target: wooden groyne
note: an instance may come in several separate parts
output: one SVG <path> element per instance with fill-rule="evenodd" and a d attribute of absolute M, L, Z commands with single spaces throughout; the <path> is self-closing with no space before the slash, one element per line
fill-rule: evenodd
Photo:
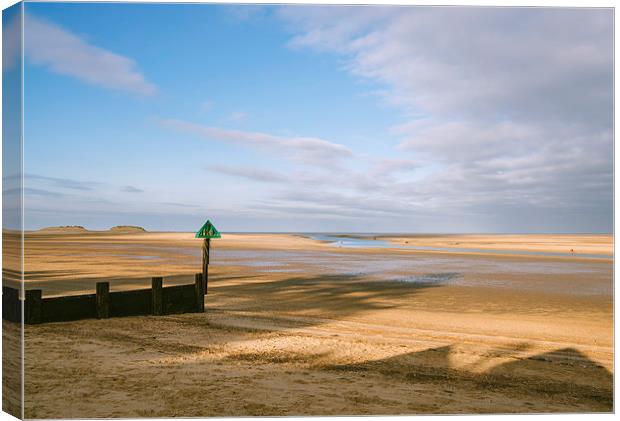
<path fill-rule="evenodd" d="M 95 293 L 91 294 L 43 298 L 41 289 L 26 290 L 24 299 L 19 299 L 19 290 L 14 288 L 2 286 L 3 319 L 14 322 L 21 322 L 23 305 L 24 323 L 31 324 L 66 321 L 94 318 L 103 319 L 111 317 L 137 316 L 144 315 L 161 315 L 200 312 L 204 312 L 204 297 L 206 293 L 206 282 L 203 282 L 202 273 L 197 273 L 194 284 L 179 285 L 163 287 L 163 277 L 152 277 L 151 288 L 145 289 L 110 292 L 110 282 L 97 282 Z"/>

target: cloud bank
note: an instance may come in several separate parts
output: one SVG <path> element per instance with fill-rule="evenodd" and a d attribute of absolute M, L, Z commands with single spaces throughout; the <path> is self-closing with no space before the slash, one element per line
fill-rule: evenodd
<path fill-rule="evenodd" d="M 538 218 L 541 212 L 559 216 L 570 215 L 573 229 L 612 229 L 613 135 L 613 15 L 609 9 L 582 9 L 411 7 L 313 7 L 291 6 L 279 8 L 279 15 L 292 32 L 290 47 L 337 55 L 345 64 L 345 70 L 354 76 L 381 86 L 374 93 L 388 106 L 402 114 L 402 123 L 390 130 L 402 140 L 395 148 L 406 157 L 434 162 L 434 169 L 418 180 L 406 181 L 399 177 L 391 183 L 381 182 L 380 198 L 393 199 L 392 206 L 409 210 L 414 218 L 418 209 L 446 209 L 504 219 L 505 229 L 511 230 L 511 218 Z M 519 225 L 535 227 L 536 221 L 522 220 Z"/>

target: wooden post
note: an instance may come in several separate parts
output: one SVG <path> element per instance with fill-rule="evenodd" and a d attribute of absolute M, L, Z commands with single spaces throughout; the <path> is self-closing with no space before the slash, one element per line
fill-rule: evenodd
<path fill-rule="evenodd" d="M 205 238 L 203 242 L 202 255 L 202 268 L 203 280 L 206 280 L 206 276 L 208 272 L 208 267 L 209 261 L 208 263 L 209 245 L 209 239 Z"/>
<path fill-rule="evenodd" d="M 163 313 L 163 279 L 162 277 L 152 277 L 152 311 L 154 315 L 162 315 Z"/>
<path fill-rule="evenodd" d="M 208 284 L 208 267 L 209 263 L 210 245 L 210 238 L 205 238 L 203 243 L 202 258 L 202 277 L 204 286 L 203 290 L 205 295 L 207 294 Z"/>
<path fill-rule="evenodd" d="M 96 285 L 96 310 L 97 318 L 102 319 L 109 318 L 109 312 L 110 296 L 109 294 L 110 286 L 109 282 L 97 282 Z"/>
<path fill-rule="evenodd" d="M 207 295 L 208 283 L 208 265 L 207 265 L 205 274 L 203 277 L 203 289 L 204 295 Z"/>
<path fill-rule="evenodd" d="M 204 285 L 201 273 L 195 273 L 195 286 L 196 308 L 196 312 L 204 312 Z"/>
<path fill-rule="evenodd" d="M 23 301 L 19 297 L 19 290 L 6 286 L 2 286 L 2 318 L 8 320 L 12 322 L 21 322 L 22 312 L 22 305 Z"/>
<path fill-rule="evenodd" d="M 34 324 L 41 323 L 42 313 L 42 290 L 25 290 L 25 323 L 30 324 Z"/>

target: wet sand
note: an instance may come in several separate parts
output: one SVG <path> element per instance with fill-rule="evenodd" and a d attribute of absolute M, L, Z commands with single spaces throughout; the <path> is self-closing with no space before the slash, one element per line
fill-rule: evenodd
<path fill-rule="evenodd" d="M 26 326 L 26 418 L 173 416 L 309 415 L 473 413 L 612 412 L 613 330 L 612 259 L 595 259 L 494 256 L 420 252 L 408 250 L 343 249 L 295 235 L 225 234 L 214 246 L 205 313 L 154 317 L 134 317 Z M 149 285 L 151 276 L 166 276 L 165 283 L 190 283 L 199 266 L 199 241 L 184 233 L 115 234 L 105 233 L 63 234 L 30 233 L 26 239 L 26 288 L 42 288 L 45 295 L 92 292 L 97 280 L 111 280 L 113 290 Z M 4 321 L 5 333 L 16 328 Z"/>

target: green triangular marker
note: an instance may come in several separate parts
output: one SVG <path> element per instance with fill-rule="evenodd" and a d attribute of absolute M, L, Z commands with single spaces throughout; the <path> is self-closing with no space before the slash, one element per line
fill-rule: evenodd
<path fill-rule="evenodd" d="M 196 233 L 195 238 L 208 238 L 206 239 L 215 238 L 221 238 L 221 234 L 209 220 L 207 220 L 207 221 Z"/>

